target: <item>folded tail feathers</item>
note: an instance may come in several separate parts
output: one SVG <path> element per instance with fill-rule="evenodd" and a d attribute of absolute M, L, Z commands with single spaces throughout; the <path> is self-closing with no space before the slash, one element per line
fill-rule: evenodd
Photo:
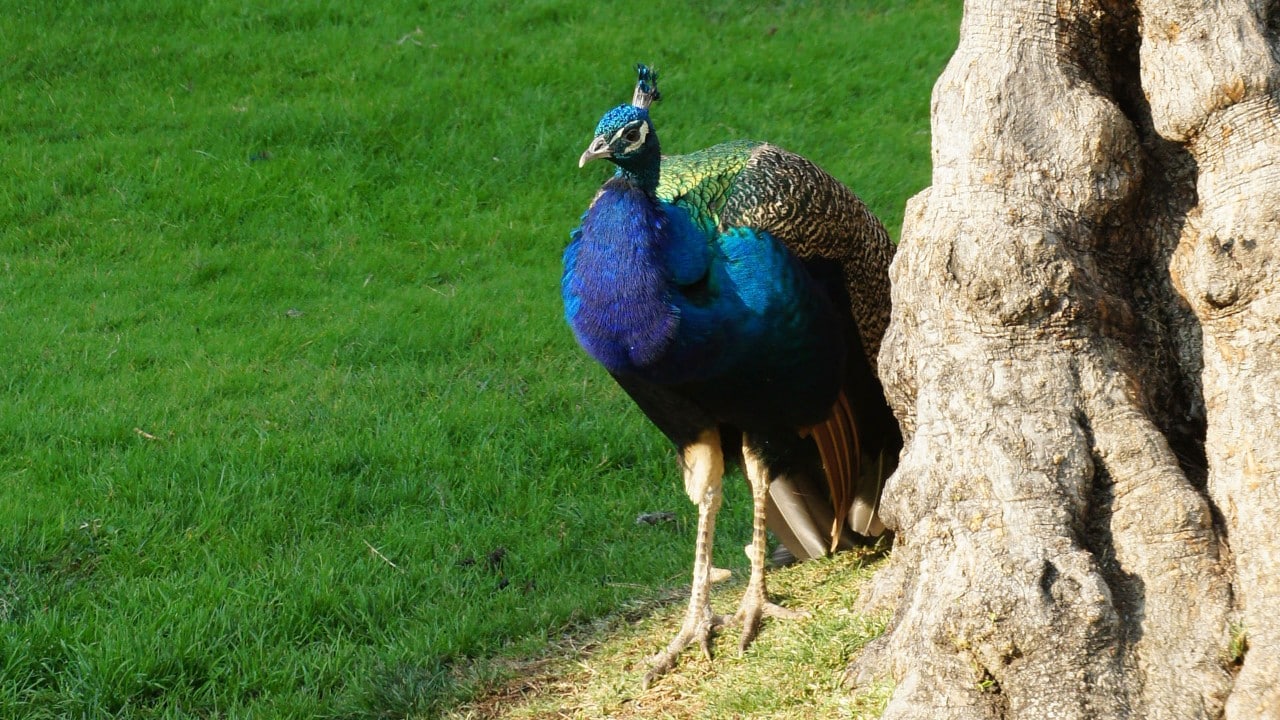
<path fill-rule="evenodd" d="M 797 559 L 805 561 L 856 545 L 855 533 L 866 536 L 877 536 L 885 530 L 876 513 L 885 469 L 883 453 L 874 467 L 863 467 L 862 448 L 856 421 L 847 397 L 841 392 L 827 420 L 804 429 L 800 435 L 814 439 L 823 468 L 822 478 L 813 477 L 808 473 L 786 473 L 771 479 L 767 516 L 769 528 Z"/>
<path fill-rule="evenodd" d="M 885 458 L 886 451 L 882 450 L 876 459 L 876 472 L 860 477 L 849 512 L 848 525 L 858 534 L 869 537 L 876 537 L 882 534 L 885 528 L 878 515 L 879 501 L 886 475 Z"/>
<path fill-rule="evenodd" d="M 860 468 L 861 448 L 856 424 L 846 396 L 841 391 L 827 420 L 809 428 L 803 433 L 812 436 L 819 451 L 834 512 L 829 534 L 829 552 L 834 552 L 839 546 L 841 532 L 855 498 L 856 484 L 860 478 Z"/>

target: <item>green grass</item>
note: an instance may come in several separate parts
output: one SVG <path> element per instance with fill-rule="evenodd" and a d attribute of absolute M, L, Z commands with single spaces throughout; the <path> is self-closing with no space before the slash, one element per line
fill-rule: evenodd
<path fill-rule="evenodd" d="M 559 315 L 559 252 L 606 171 L 575 168 L 600 112 L 629 98 L 633 63 L 643 59 L 662 69 L 665 99 L 655 112 L 667 150 L 677 153 L 738 136 L 769 140 L 812 157 L 856 189 L 896 234 L 905 199 L 928 183 L 928 91 L 955 43 L 958 2 L 878 0 L 847 9 L 822 3 L 518 3 L 136 2 L 12 3 L 0 17 L 0 137 L 5 138 L 0 216 L 0 717 L 397 717 L 430 714 L 473 691 L 480 659 L 532 653 L 563 629 L 685 581 L 693 521 L 665 441 L 575 346 Z M 746 534 L 745 493 L 733 482 L 719 531 L 721 548 L 738 548 Z M 634 516 L 657 509 L 677 511 L 677 524 L 637 527 Z"/>

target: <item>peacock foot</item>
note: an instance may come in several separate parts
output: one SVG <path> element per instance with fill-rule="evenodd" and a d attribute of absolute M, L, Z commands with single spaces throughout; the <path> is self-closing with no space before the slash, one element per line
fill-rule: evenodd
<path fill-rule="evenodd" d="M 690 607 L 681 628 L 675 637 L 663 651 L 650 658 L 651 668 L 642 679 L 642 689 L 648 689 L 652 683 L 675 667 L 678 657 L 692 642 L 697 641 L 705 657 L 710 659 L 712 655 L 711 648 L 711 640 L 716 630 L 726 623 L 726 616 L 713 614 L 708 603 L 699 608 Z"/>
<path fill-rule="evenodd" d="M 763 616 L 787 620 L 797 620 L 811 617 L 807 611 L 786 608 L 769 601 L 762 585 L 749 588 L 744 595 L 737 612 L 725 624 L 741 625 L 739 651 L 744 653 L 757 636 Z"/>

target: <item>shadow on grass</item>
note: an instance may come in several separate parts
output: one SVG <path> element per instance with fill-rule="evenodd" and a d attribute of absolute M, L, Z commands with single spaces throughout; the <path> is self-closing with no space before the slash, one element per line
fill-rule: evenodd
<path fill-rule="evenodd" d="M 391 666 L 380 664 L 374 668 L 353 717 L 372 718 L 403 718 L 436 716 L 460 690 L 450 659 L 441 657 L 417 663 L 401 662 Z"/>

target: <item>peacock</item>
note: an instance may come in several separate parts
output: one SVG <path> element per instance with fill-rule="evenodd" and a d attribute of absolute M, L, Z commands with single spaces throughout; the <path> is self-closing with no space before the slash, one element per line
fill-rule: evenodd
<path fill-rule="evenodd" d="M 605 368 L 652 422 L 676 445 L 687 495 L 699 510 L 691 595 L 682 627 L 666 649 L 654 656 L 644 686 L 674 667 L 681 652 L 696 640 L 709 658 L 714 631 L 729 624 L 741 625 L 740 649 L 745 650 L 756 636 L 763 616 L 794 618 L 805 614 L 769 602 L 765 579 L 767 527 L 798 560 L 821 556 L 884 531 L 876 512 L 882 482 L 895 466 L 902 439 L 876 374 L 877 353 L 889 316 L 888 267 L 894 248 L 884 228 L 857 196 L 811 161 L 765 142 L 732 141 L 682 156 L 663 156 L 649 109 L 659 97 L 656 72 L 641 64 L 632 101 L 605 112 L 578 166 L 603 158 L 618 167 L 594 198 L 565 250 L 562 284 L 565 317 L 581 347 Z M 753 535 L 749 546 L 750 578 L 736 614 L 716 616 L 709 603 L 714 528 L 726 462 L 741 464 L 753 498 Z"/>

